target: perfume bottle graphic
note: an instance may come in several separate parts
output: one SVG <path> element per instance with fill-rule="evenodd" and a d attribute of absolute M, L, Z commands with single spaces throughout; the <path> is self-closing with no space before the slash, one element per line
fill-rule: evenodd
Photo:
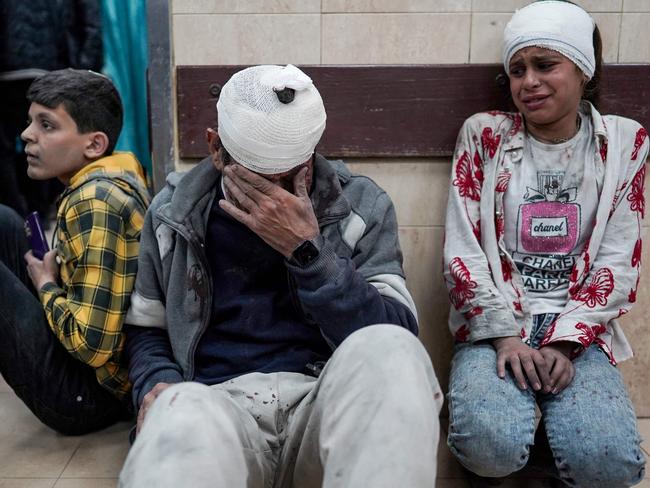
<path fill-rule="evenodd" d="M 579 205 L 572 202 L 576 199 L 577 188 L 562 189 L 562 182 L 565 172 L 551 171 L 542 171 L 537 173 L 538 190 L 528 187 L 524 199 L 527 203 L 520 205 L 518 218 L 519 228 L 518 251 L 523 253 L 544 254 L 569 253 L 574 249 L 578 241 L 581 215 Z"/>

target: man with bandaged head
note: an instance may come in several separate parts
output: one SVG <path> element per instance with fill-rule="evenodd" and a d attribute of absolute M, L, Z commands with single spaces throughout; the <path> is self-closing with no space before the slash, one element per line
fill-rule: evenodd
<path fill-rule="evenodd" d="M 418 340 L 416 311 L 404 279 L 395 212 L 388 195 L 368 178 L 351 174 L 342 161 L 329 161 L 314 151 L 326 125 L 324 104 L 311 79 L 295 66 L 255 66 L 238 72 L 223 86 L 217 106 L 219 131 L 206 130 L 211 155 L 186 174 L 171 174 L 147 213 L 135 289 L 127 321 L 128 352 L 138 418 L 137 437 L 120 476 L 120 487 L 196 487 L 315 487 L 319 486 L 428 487 L 435 483 L 438 419 L 442 398 L 429 358 Z"/>

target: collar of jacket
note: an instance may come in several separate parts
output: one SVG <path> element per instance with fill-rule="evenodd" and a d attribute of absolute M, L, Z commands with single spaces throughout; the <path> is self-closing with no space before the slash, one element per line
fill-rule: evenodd
<path fill-rule="evenodd" d="M 160 213 L 172 222 L 200 232 L 205 228 L 220 176 L 220 172 L 215 169 L 211 157 L 207 157 L 191 170 L 185 174 L 173 173 L 168 176 L 167 183 L 170 187 L 175 187 L 170 202 L 165 205 L 161 206 Z M 314 159 L 314 176 L 312 189 L 310 196 L 316 217 L 321 226 L 349 215 L 351 208 L 350 204 L 343 194 L 341 182 L 345 183 L 350 179 L 351 175 L 342 161 L 329 161 L 321 155 L 316 153 Z"/>
<path fill-rule="evenodd" d="M 86 165 L 71 177 L 68 185 L 63 192 L 57 199 L 57 205 L 69 194 L 90 180 L 100 177 L 104 177 L 109 178 L 128 192 L 132 191 L 137 192 L 145 207 L 146 208 L 150 199 L 148 192 L 144 170 L 133 153 L 129 152 L 114 152 L 112 155 L 101 158 Z"/>
<path fill-rule="evenodd" d="M 111 155 L 101 158 L 90 163 L 82 168 L 70 178 L 68 187 L 72 189 L 78 187 L 97 173 L 110 174 L 124 174 L 131 173 L 144 182 L 145 178 L 143 169 L 133 153 L 127 152 L 116 152 Z"/>
<path fill-rule="evenodd" d="M 583 100 L 580 106 L 580 110 L 584 113 L 589 114 L 591 118 L 594 131 L 594 136 L 596 139 L 599 152 L 603 145 L 607 145 L 608 139 L 607 129 L 602 116 L 594 106 L 590 102 Z M 520 149 L 524 148 L 525 134 L 525 125 L 522 123 L 518 130 L 507 139 L 504 144 L 504 150 L 508 151 Z"/>

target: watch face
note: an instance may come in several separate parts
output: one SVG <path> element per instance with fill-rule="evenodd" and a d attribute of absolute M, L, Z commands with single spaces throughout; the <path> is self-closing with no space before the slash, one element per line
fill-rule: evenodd
<path fill-rule="evenodd" d="M 316 258 L 319 254 L 319 252 L 315 245 L 309 240 L 303 243 L 294 251 L 293 256 L 296 261 L 301 265 L 307 265 Z"/>

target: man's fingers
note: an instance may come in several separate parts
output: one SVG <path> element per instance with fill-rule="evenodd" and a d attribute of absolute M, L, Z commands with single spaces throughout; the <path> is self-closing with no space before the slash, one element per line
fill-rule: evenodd
<path fill-rule="evenodd" d="M 295 176 L 293 181 L 294 191 L 296 196 L 302 199 L 309 198 L 308 193 L 306 186 L 306 177 L 308 169 L 309 168 L 305 167 L 298 172 Z"/>
<path fill-rule="evenodd" d="M 253 231 L 253 220 L 251 216 L 247 213 L 239 209 L 232 203 L 222 199 L 219 201 L 219 205 L 224 211 L 237 220 L 248 227 Z"/>
<path fill-rule="evenodd" d="M 224 180 L 224 185 L 230 197 L 232 197 L 238 205 L 246 209 L 249 210 L 256 204 L 247 194 L 234 180 L 227 176 L 225 176 L 223 182 Z"/>
<path fill-rule="evenodd" d="M 540 380 L 537 373 L 534 361 L 530 356 L 520 357 L 520 362 L 525 372 L 529 382 L 532 387 L 535 391 L 540 390 L 541 386 Z"/>
<path fill-rule="evenodd" d="M 230 173 L 247 183 L 254 189 L 264 194 L 269 195 L 275 191 L 279 187 L 270 181 L 263 177 L 254 173 L 238 164 L 234 164 L 226 167 L 225 170 L 230 177 Z M 254 200 L 255 198 L 251 195 Z"/>

